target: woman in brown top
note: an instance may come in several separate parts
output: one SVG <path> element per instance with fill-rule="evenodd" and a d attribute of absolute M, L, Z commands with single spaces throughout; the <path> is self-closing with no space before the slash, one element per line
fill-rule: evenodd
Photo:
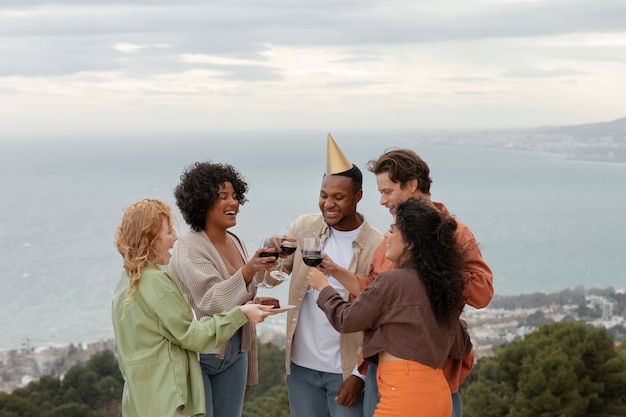
<path fill-rule="evenodd" d="M 398 205 L 393 224 L 385 234 L 387 248 L 386 257 L 398 265 L 399 269 L 384 272 L 351 303 L 344 301 L 328 283 L 325 277 L 318 269 L 311 268 L 308 281 L 312 287 L 321 291 L 317 303 L 337 331 L 344 333 L 364 330 L 363 355 L 365 359 L 378 364 L 378 388 L 381 399 L 374 415 L 378 417 L 415 415 L 429 417 L 449 417 L 451 413 L 451 395 L 442 369 L 447 357 L 462 358 L 468 354 L 472 346 L 464 322 L 459 318 L 464 304 L 463 295 L 464 283 L 461 272 L 463 265 L 462 256 L 454 235 L 456 223 L 452 217 L 441 215 L 437 209 L 426 201 L 410 199 Z"/>

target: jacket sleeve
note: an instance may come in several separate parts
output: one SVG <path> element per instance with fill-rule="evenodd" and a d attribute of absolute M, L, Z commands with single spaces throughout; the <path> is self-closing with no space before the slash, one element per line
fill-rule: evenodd
<path fill-rule="evenodd" d="M 182 294 L 171 291 L 159 299 L 155 306 L 155 310 L 159 320 L 159 330 L 162 335 L 173 343 L 177 344 L 189 351 L 208 353 L 212 351 L 229 340 L 240 327 L 247 323 L 247 318 L 238 306 L 225 313 L 218 313 L 210 317 L 204 317 L 199 320 L 194 319 L 193 314 Z"/>
<path fill-rule="evenodd" d="M 492 299 L 494 293 L 493 284 L 493 275 L 491 270 L 484 260 L 481 253 L 479 246 L 474 236 L 468 227 L 461 221 L 457 219 L 458 228 L 457 231 L 457 238 L 461 245 L 465 262 L 463 277 L 466 283 L 465 288 L 465 303 L 477 309 L 486 307 Z"/>
<path fill-rule="evenodd" d="M 328 286 L 321 290 L 317 302 L 318 306 L 323 310 L 332 326 L 340 333 L 350 333 L 360 331 L 374 326 L 384 308 L 386 300 L 380 293 L 373 292 L 372 290 L 376 285 L 373 284 L 365 289 L 354 301 L 350 302 L 345 301 L 332 287 Z"/>
<path fill-rule="evenodd" d="M 248 301 L 252 296 L 239 269 L 233 276 L 223 276 L 222 269 L 217 263 L 221 262 L 204 249 L 189 245 L 178 249 L 189 253 L 185 256 L 181 257 L 175 267 L 179 278 L 187 288 L 193 300 L 193 304 L 203 313 L 198 315 L 211 315 L 229 310 Z"/>
<path fill-rule="evenodd" d="M 467 323 L 463 320 L 459 318 L 457 331 L 455 339 L 449 353 L 449 358 L 454 359 L 461 359 L 468 356 L 473 346 L 467 328 Z"/>
<path fill-rule="evenodd" d="M 369 274 L 366 276 L 357 274 L 361 291 L 364 291 L 365 287 L 375 280 L 379 273 L 394 269 L 396 268 L 396 265 L 385 257 L 386 248 L 384 239 L 378 246 L 373 254 L 369 269 Z"/>

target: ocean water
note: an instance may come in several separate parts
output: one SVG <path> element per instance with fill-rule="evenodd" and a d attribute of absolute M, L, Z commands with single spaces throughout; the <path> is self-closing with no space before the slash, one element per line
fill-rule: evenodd
<path fill-rule="evenodd" d="M 184 168 L 194 162 L 207 160 L 233 164 L 249 183 L 248 202 L 241 207 L 235 232 L 243 239 L 251 252 L 257 247 L 264 232 L 276 232 L 300 214 L 319 211 L 316 201 L 325 164 L 326 132 L 259 132 L 169 136 L 42 138 L 5 139 L 0 141 L 0 261 L 4 271 L 0 280 L 0 348 L 91 342 L 114 337 L 109 315 L 111 295 L 121 269 L 121 259 L 113 244 L 113 233 L 126 206 L 143 197 L 161 198 L 171 204 L 179 219 L 179 233 L 188 230 L 176 209 L 172 193 Z M 537 292 L 552 292 L 583 285 L 587 288 L 626 287 L 626 262 L 623 255 L 626 245 L 626 165 L 576 162 L 549 155 L 492 149 L 420 145 L 420 132 L 332 132 L 341 149 L 364 172 L 364 197 L 358 209 L 383 232 L 391 220 L 387 210 L 380 206 L 374 176 L 365 169 L 365 163 L 391 146 L 412 147 L 431 165 L 432 199 L 445 202 L 451 212 L 468 223 L 480 243 L 484 257 L 493 269 L 496 294 L 509 295 Z M 283 329 L 285 315 L 276 315 L 261 325 L 259 331 Z M 287 302 L 288 283 L 263 293 Z"/>

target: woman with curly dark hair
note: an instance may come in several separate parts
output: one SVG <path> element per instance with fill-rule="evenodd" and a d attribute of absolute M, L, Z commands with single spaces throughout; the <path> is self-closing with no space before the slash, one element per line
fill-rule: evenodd
<path fill-rule="evenodd" d="M 443 215 L 430 203 L 412 198 L 398 204 L 393 223 L 385 234 L 387 258 L 398 265 L 398 269 L 382 272 L 352 303 L 344 301 L 328 283 L 324 275 L 318 269 L 310 268 L 309 284 L 320 291 L 317 303 L 337 331 L 344 333 L 364 330 L 363 358 L 378 365 L 377 381 L 380 398 L 374 416 L 379 417 L 417 415 L 424 417 L 449 417 L 452 410 L 450 389 L 442 369 L 447 358 L 461 358 L 466 356 L 472 348 L 466 324 L 460 317 L 464 304 L 464 282 L 462 278 L 463 257 L 454 233 L 457 225 L 453 217 Z"/>
<path fill-rule="evenodd" d="M 231 165 L 207 162 L 197 162 L 183 172 L 174 193 L 177 205 L 184 219 L 192 230 L 181 236 L 174 247 L 168 271 L 177 281 L 198 317 L 212 316 L 252 300 L 257 293 L 253 280 L 256 272 L 265 271 L 276 265 L 275 258 L 260 257 L 260 247 L 250 259 L 242 240 L 227 229 L 235 226 L 240 206 L 246 202 L 245 194 L 249 189 L 242 177 Z M 200 359 L 205 385 L 207 417 L 239 417 L 242 411 L 244 396 L 249 386 L 258 383 L 257 341 L 255 327 L 251 325 L 245 325 L 228 342 L 209 354 L 201 354 Z"/>

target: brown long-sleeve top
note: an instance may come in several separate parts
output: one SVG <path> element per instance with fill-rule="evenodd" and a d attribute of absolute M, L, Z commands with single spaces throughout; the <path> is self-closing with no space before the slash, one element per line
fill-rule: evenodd
<path fill-rule="evenodd" d="M 363 357 L 370 362 L 377 362 L 377 353 L 384 351 L 403 359 L 415 361 L 431 367 L 442 368 L 448 358 L 460 359 L 468 355 L 472 346 L 464 321 L 458 320 L 450 326 L 443 326 L 437 322 L 425 288 L 414 268 L 401 268 L 381 273 L 375 281 L 361 292 L 351 303 L 342 299 L 332 287 L 327 286 L 320 292 L 317 304 L 325 313 L 329 321 L 337 331 L 343 333 L 347 332 L 364 331 L 363 348 Z"/>
<path fill-rule="evenodd" d="M 493 275 L 491 270 L 484 260 L 476 239 L 467 225 L 462 221 L 455 217 L 457 224 L 456 236 L 463 249 L 465 264 L 463 274 L 466 283 L 464 295 L 466 304 L 478 309 L 486 307 L 492 299 L 494 293 L 493 284 Z M 462 359 L 449 359 L 443 368 L 452 393 L 456 392 L 461 382 L 465 379 L 472 369 L 474 360 L 473 350 L 468 356 Z M 396 268 L 396 265 L 385 257 L 386 248 L 383 240 L 376 250 L 370 264 L 369 276 L 357 275 L 362 290 L 369 284 L 376 279 L 379 273 Z M 445 205 L 439 202 L 432 202 L 442 214 L 450 215 Z"/>

